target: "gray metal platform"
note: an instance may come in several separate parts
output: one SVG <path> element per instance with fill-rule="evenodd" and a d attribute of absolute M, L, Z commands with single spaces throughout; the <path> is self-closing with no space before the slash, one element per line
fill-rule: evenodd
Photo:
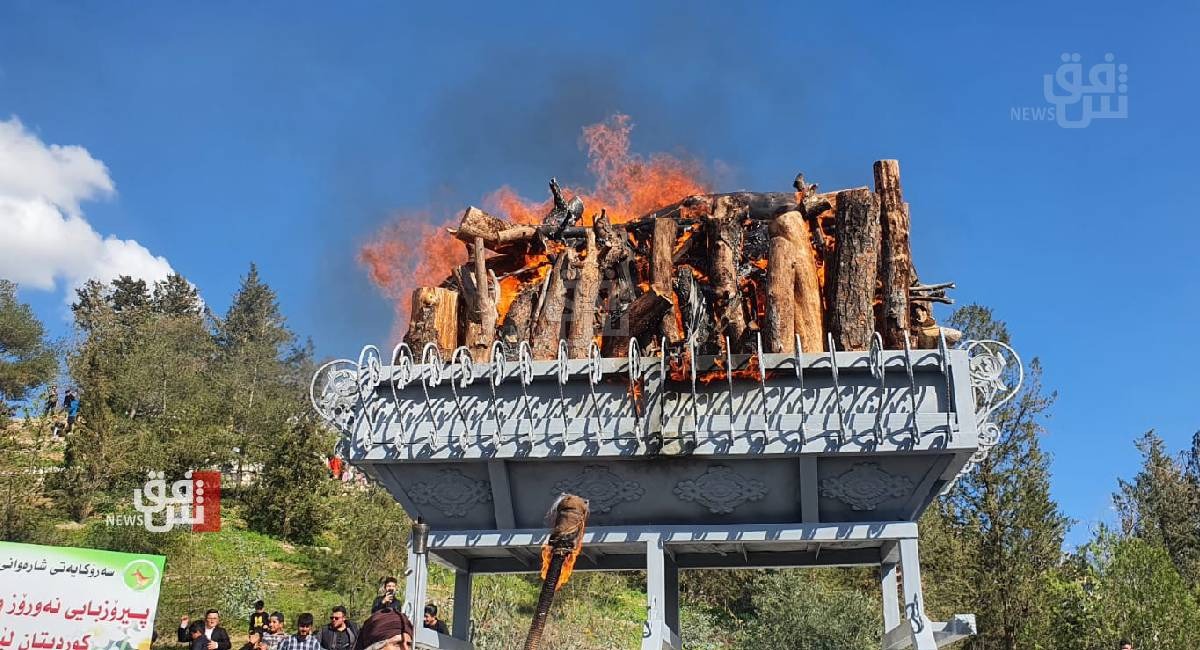
<path fill-rule="evenodd" d="M 357 360 L 324 365 L 313 379 L 314 407 L 342 431 L 348 460 L 387 488 L 413 517 L 431 524 L 428 558 L 455 569 L 455 641 L 423 640 L 429 647 L 469 647 L 470 576 L 537 570 L 547 507 L 563 491 L 590 500 L 591 520 L 578 570 L 647 569 L 651 579 L 644 648 L 678 648 L 677 571 L 698 568 L 880 565 L 886 607 L 900 611 L 896 598 L 889 604 L 888 567 L 905 562 L 905 602 L 911 609 L 902 634 L 899 615 L 885 618 L 888 647 L 900 647 L 900 636 L 921 650 L 962 637 L 968 618 L 942 625 L 923 620 L 915 520 L 934 499 L 996 444 L 996 427 L 987 420 L 994 408 L 1018 390 L 1021 364 L 1008 346 L 994 342 L 970 342 L 958 349 L 884 351 L 878 340 L 865 352 L 696 357 L 687 349 L 670 356 L 640 357 L 634 341 L 629 358 L 566 359 L 565 345 L 555 361 L 532 361 L 526 345 L 510 357 L 494 346 L 490 363 L 474 363 L 464 347 L 453 353 L 448 364 L 432 344 L 417 357 L 403 345 L 393 350 L 388 363 L 368 345 Z M 414 614 L 424 602 L 423 557 L 413 556 L 407 604 Z M 735 368 L 735 379 L 713 368 Z M 889 593 L 897 594 L 893 570 Z"/>

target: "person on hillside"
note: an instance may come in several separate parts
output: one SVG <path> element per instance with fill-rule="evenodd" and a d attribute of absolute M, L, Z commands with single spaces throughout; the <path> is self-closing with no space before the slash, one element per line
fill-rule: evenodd
<path fill-rule="evenodd" d="M 431 603 L 425 605 L 423 616 L 423 624 L 424 628 L 433 630 L 440 634 L 448 635 L 449 631 L 445 623 L 438 618 L 438 607 Z"/>
<path fill-rule="evenodd" d="M 394 609 L 397 607 L 396 600 L 397 582 L 395 578 L 389 576 L 384 579 L 383 590 L 382 594 L 376 597 L 372 606 L 371 613 L 373 614 L 383 609 L 388 608 Z"/>
<path fill-rule="evenodd" d="M 253 628 L 248 632 L 247 641 L 241 648 L 241 650 L 263 650 L 264 646 L 262 640 L 262 628 Z"/>
<path fill-rule="evenodd" d="M 277 611 L 270 614 L 268 620 L 267 629 L 262 635 L 262 640 L 263 644 L 267 650 L 277 650 L 278 646 L 288 637 L 284 629 L 285 619 L 283 613 Z"/>
<path fill-rule="evenodd" d="M 76 421 L 80 407 L 80 401 L 73 389 L 68 389 L 64 397 L 63 404 L 67 412 L 67 422 L 64 434 L 71 432 Z"/>
<path fill-rule="evenodd" d="M 1134 650 L 1134 646 L 1130 641 L 1126 640 L 1121 640 L 1118 646 L 1119 650 Z"/>
<path fill-rule="evenodd" d="M 353 650 L 412 650 L 413 646 L 414 628 L 412 623 L 406 615 L 390 607 L 386 607 L 371 615 L 363 624 Z"/>
<path fill-rule="evenodd" d="M 321 630 L 319 637 L 320 645 L 326 650 L 352 650 L 359 632 L 356 624 L 349 620 L 345 607 L 338 605 L 331 610 L 330 623 Z"/>
<path fill-rule="evenodd" d="M 249 629 L 253 630 L 257 627 L 260 631 L 268 628 L 268 615 L 265 611 L 265 606 L 263 600 L 258 600 L 253 604 L 254 610 L 249 617 Z"/>
<path fill-rule="evenodd" d="M 278 650 L 321 650 L 321 645 L 317 638 L 313 636 L 314 618 L 311 613 L 306 612 L 300 614 L 297 618 L 297 633 L 284 639 L 278 646 Z"/>
<path fill-rule="evenodd" d="M 49 386 L 44 408 L 43 418 L 50 417 L 55 411 L 57 407 L 57 386 L 54 385 Z"/>

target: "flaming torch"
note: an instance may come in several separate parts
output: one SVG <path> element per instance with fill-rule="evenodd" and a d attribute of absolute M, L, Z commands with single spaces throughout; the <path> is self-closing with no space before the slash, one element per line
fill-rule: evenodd
<path fill-rule="evenodd" d="M 541 575 L 543 583 L 536 609 L 524 646 L 525 650 L 538 650 L 555 592 L 567 582 L 582 548 L 584 532 L 589 512 L 587 500 L 571 494 L 563 494 L 553 504 L 547 518 L 554 523 L 547 543 L 542 546 L 542 558 Z"/>

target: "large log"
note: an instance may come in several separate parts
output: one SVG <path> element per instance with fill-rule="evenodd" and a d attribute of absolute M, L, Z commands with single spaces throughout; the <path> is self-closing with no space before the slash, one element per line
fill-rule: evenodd
<path fill-rule="evenodd" d="M 568 248 L 564 253 L 559 255 L 546 279 L 545 291 L 535 323 L 531 345 L 533 358 L 539 360 L 553 359 L 557 357 L 559 341 L 562 335 L 562 320 L 567 298 L 565 275 L 566 268 L 574 254 L 573 249 Z"/>
<path fill-rule="evenodd" d="M 470 205 L 465 211 L 459 225 L 454 234 L 459 239 L 469 244 L 474 242 L 475 238 L 482 238 L 487 244 L 497 242 L 500 233 L 513 228 L 515 224 L 491 215 L 483 210 Z"/>
<path fill-rule="evenodd" d="M 828 314 L 829 328 L 838 350 L 867 350 L 874 330 L 874 302 L 880 245 L 879 198 L 867 188 L 840 191 L 837 196 L 836 225 L 836 247 L 829 282 Z"/>
<path fill-rule="evenodd" d="M 679 315 L 678 299 L 673 289 L 673 255 L 677 237 L 677 225 L 675 219 L 665 217 L 655 221 L 651 249 L 651 283 L 656 289 L 671 298 L 673 307 L 663 316 L 661 330 L 671 344 L 684 340 L 679 327 Z"/>
<path fill-rule="evenodd" d="M 501 339 L 510 350 L 515 350 L 521 341 L 529 340 L 531 335 L 532 314 L 538 291 L 538 287 L 527 287 L 522 289 L 510 305 L 505 317 L 500 332 Z"/>
<path fill-rule="evenodd" d="M 468 344 L 473 358 L 479 362 L 487 361 L 491 346 L 495 338 L 497 318 L 496 301 L 500 296 L 492 296 L 493 283 L 490 281 L 485 259 L 486 251 L 483 237 L 475 237 L 473 244 L 476 310 L 480 326 Z"/>
<path fill-rule="evenodd" d="M 913 272 L 911 260 L 909 206 L 903 201 L 898 160 L 879 160 L 874 163 L 875 190 L 880 203 L 881 237 L 882 243 L 879 268 L 882 297 L 880 316 L 876 322 L 885 346 L 894 349 L 902 348 L 904 344 L 904 334 L 909 328 L 908 293 L 913 280 Z"/>
<path fill-rule="evenodd" d="M 596 244 L 595 232 L 587 230 L 585 255 L 580 264 L 579 277 L 575 287 L 568 339 L 568 350 L 571 358 L 585 358 L 595 335 L 595 321 L 600 285 L 599 249 Z"/>
<path fill-rule="evenodd" d="M 794 279 L 793 292 L 793 333 L 799 334 L 802 348 L 805 352 L 820 352 L 826 349 L 823 305 L 819 275 L 814 248 L 814 234 L 810 227 L 809 222 L 799 211 L 791 211 L 776 218 L 771 225 L 771 234 L 788 240 L 792 246 Z M 788 350 L 794 349 L 794 336 L 788 342 Z"/>
<path fill-rule="evenodd" d="M 458 293 L 452 290 L 436 287 L 419 287 L 412 293 L 412 312 L 408 331 L 405 336 L 405 341 L 419 358 L 426 344 L 433 342 L 437 343 L 445 359 L 457 346 L 458 316 Z"/>
<path fill-rule="evenodd" d="M 643 350 L 652 342 L 658 333 L 663 314 L 667 314 L 672 305 L 671 298 L 652 286 L 650 290 L 635 299 L 624 314 L 613 314 L 618 322 L 610 323 L 608 329 L 610 333 L 604 337 L 602 345 L 602 354 L 607 357 L 628 357 L 628 342 L 631 337 L 638 339 Z"/>
<path fill-rule="evenodd" d="M 743 244 L 743 232 L 737 202 L 731 197 L 722 196 L 715 203 L 712 217 L 706 220 L 710 259 L 710 277 L 715 293 L 714 312 L 717 336 L 728 336 L 735 346 L 739 344 L 746 329 L 741 293 L 738 283 L 737 268 Z"/>
<path fill-rule="evenodd" d="M 770 241 L 767 274 L 767 302 L 765 312 L 765 324 L 764 341 L 767 351 L 775 353 L 784 352 L 794 352 L 795 317 L 794 313 L 796 278 L 794 245 L 786 238 L 781 236 L 773 236 Z"/>

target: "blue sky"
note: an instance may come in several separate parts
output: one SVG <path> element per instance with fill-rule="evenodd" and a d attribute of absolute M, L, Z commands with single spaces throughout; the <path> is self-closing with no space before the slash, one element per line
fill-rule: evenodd
<path fill-rule="evenodd" d="M 116 193 L 81 207 L 95 233 L 135 241 L 196 283 L 211 306 L 222 312 L 251 260 L 278 292 L 293 329 L 313 338 L 322 356 L 350 356 L 365 342 L 384 343 L 391 326 L 391 306 L 376 293 L 353 258 L 359 245 L 395 211 L 428 208 L 448 215 L 504 182 L 538 197 L 549 175 L 586 183 L 585 160 L 577 145 L 579 128 L 620 110 L 633 116 L 635 150 L 684 152 L 727 169 L 720 189 L 786 190 L 798 170 L 828 189 L 869 184 L 874 159 L 900 158 L 906 197 L 912 205 L 914 256 L 923 280 L 958 282 L 957 299 L 987 303 L 1009 323 L 1017 349 L 1044 362 L 1046 385 L 1060 392 L 1044 445 L 1054 454 L 1054 495 L 1079 524 L 1070 541 L 1082 541 L 1089 523 L 1106 518 L 1116 477 L 1136 471 L 1135 436 L 1153 427 L 1179 450 L 1200 425 L 1195 409 L 1200 383 L 1193 369 L 1200 234 L 1193 195 L 1197 157 L 1195 35 L 1200 11 L 1195 4 L 1005 3 L 979 7 L 878 4 L 624 3 L 405 6 L 401 3 L 61 3 L 16 1 L 0 6 L 0 120 L 15 117 L 44 144 L 78 145 L 106 166 Z M 1042 76 L 1054 72 L 1062 52 L 1078 52 L 1087 66 L 1110 52 L 1129 68 L 1128 119 L 1098 120 L 1082 130 L 1012 119 L 1011 108 L 1044 107 Z M 63 280 L 52 290 L 25 288 L 21 294 L 58 333 L 65 334 Z"/>

